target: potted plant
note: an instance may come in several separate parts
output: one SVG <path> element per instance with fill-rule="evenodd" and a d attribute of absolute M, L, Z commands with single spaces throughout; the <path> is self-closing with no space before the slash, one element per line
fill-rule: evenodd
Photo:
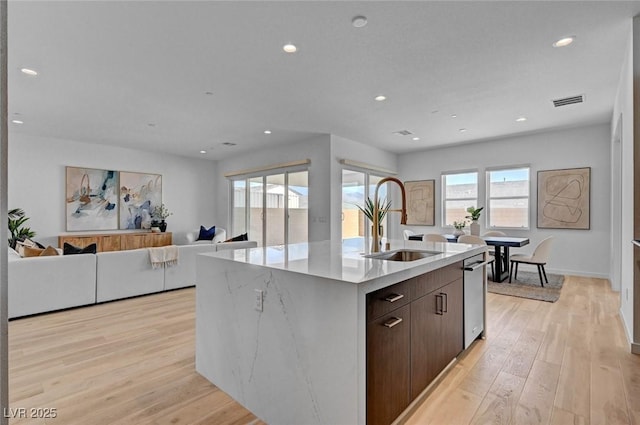
<path fill-rule="evenodd" d="M 378 222 L 379 226 L 378 233 L 381 237 L 383 232 L 381 223 L 384 218 L 389 210 L 391 205 L 391 201 L 384 198 L 382 199 L 378 199 L 377 203 L 378 213 Z M 368 197 L 365 202 L 365 206 L 363 207 L 356 205 L 363 213 L 373 224 L 374 210 L 374 202 Z M 373 227 L 372 230 L 373 233 Z"/>
<path fill-rule="evenodd" d="M 30 218 L 25 216 L 25 212 L 19 208 L 8 210 L 8 229 L 11 237 L 8 240 L 9 246 L 15 250 L 17 241 L 24 241 L 25 239 L 34 237 L 36 233 L 28 227 L 24 227 L 23 224 Z"/>
<path fill-rule="evenodd" d="M 480 226 L 478 222 L 481 212 L 484 207 L 476 208 L 472 206 L 468 207 L 466 211 L 470 214 L 464 217 L 471 220 L 470 231 L 471 235 L 479 236 L 480 232 Z"/>
<path fill-rule="evenodd" d="M 461 220 L 463 221 L 454 221 L 453 224 L 454 228 L 456 229 L 453 234 L 454 236 L 458 236 L 463 235 L 465 234 L 463 230 L 466 225 L 466 220 Z"/>
<path fill-rule="evenodd" d="M 152 227 L 159 227 L 161 232 L 165 232 L 167 227 L 166 219 L 173 214 L 167 209 L 164 203 L 155 207 L 154 208 L 152 214 Z"/>

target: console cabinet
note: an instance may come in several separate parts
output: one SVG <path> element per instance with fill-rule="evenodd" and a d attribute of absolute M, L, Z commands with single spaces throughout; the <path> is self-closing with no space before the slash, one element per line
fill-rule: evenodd
<path fill-rule="evenodd" d="M 97 244 L 97 252 L 128 250 L 149 247 L 156 247 L 172 245 L 172 232 L 161 233 L 143 232 L 129 232 L 127 233 L 92 234 L 78 235 L 60 235 L 58 244 L 61 249 L 65 242 L 77 247 L 83 248 L 93 243 Z"/>
<path fill-rule="evenodd" d="M 393 422 L 404 410 L 463 349 L 464 343 L 463 298 L 463 274 L 462 261 L 374 292 L 367 295 L 366 366 L 367 404 L 366 411 L 367 425 L 387 425 Z"/>

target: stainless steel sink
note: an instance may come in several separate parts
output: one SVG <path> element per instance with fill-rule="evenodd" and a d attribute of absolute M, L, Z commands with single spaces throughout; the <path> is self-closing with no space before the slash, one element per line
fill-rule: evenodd
<path fill-rule="evenodd" d="M 418 250 L 408 249 L 399 249 L 401 250 L 396 250 L 366 255 L 363 257 L 369 258 L 390 261 L 399 261 L 406 262 L 413 261 L 429 257 L 435 255 L 441 254 L 441 252 L 437 251 Z"/>

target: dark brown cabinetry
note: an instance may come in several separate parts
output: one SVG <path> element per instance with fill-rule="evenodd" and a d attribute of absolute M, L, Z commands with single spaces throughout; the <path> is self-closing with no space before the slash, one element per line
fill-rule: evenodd
<path fill-rule="evenodd" d="M 412 302 L 411 309 L 411 399 L 416 398 L 429 384 L 463 349 L 463 282 L 461 278 Z"/>
<path fill-rule="evenodd" d="M 367 425 L 391 424 L 398 416 L 463 349 L 463 296 L 462 263 L 459 262 L 374 292 L 367 295 L 367 380 Z"/>

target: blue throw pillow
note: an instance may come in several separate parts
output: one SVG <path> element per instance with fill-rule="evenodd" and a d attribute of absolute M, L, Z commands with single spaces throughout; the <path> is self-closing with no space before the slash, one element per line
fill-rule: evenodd
<path fill-rule="evenodd" d="M 206 229 L 205 227 L 201 225 L 200 228 L 199 235 L 197 239 L 198 240 L 207 240 L 211 241 L 214 238 L 215 234 L 216 226 L 212 226 L 210 229 Z"/>

